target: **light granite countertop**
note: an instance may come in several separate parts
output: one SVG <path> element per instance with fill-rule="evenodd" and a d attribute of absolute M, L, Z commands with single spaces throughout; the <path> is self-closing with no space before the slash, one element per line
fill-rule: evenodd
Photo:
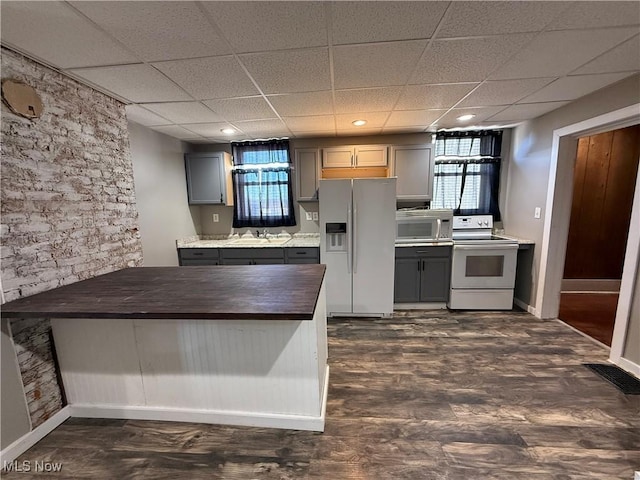
<path fill-rule="evenodd" d="M 294 235 L 282 234 L 270 234 L 265 238 L 262 237 L 258 238 L 248 234 L 240 236 L 236 234 L 230 235 L 205 235 L 186 237 L 176 241 L 177 248 L 290 248 L 319 247 L 320 243 L 320 238 L 319 234 L 307 234 L 303 233 Z"/>

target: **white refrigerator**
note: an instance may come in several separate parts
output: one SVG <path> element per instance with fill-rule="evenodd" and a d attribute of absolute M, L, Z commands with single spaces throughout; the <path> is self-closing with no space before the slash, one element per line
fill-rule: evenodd
<path fill-rule="evenodd" d="M 352 315 L 375 316 L 390 316 L 393 311 L 395 244 L 396 178 L 364 178 L 352 179 L 319 180 L 319 204 L 321 243 L 320 248 L 320 262 L 326 265 L 326 292 L 327 312 L 329 316 Z"/>

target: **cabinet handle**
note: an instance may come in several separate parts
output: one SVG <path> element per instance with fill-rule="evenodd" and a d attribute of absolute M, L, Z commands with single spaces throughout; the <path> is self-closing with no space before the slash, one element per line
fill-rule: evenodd
<path fill-rule="evenodd" d="M 306 252 L 296 252 L 297 255 L 305 255 L 308 253 Z"/>
<path fill-rule="evenodd" d="M 223 203 L 223 194 L 221 193 L 220 199 L 220 203 Z"/>
<path fill-rule="evenodd" d="M 422 271 L 426 270 L 425 269 L 425 262 L 423 259 L 421 262 L 422 267 Z"/>
<path fill-rule="evenodd" d="M 196 256 L 202 256 L 205 254 L 202 252 L 193 252 L 193 255 Z"/>

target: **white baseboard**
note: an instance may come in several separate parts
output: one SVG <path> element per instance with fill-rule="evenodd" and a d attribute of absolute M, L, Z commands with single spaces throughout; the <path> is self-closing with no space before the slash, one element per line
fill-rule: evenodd
<path fill-rule="evenodd" d="M 327 397 L 329 386 L 329 367 L 327 366 L 324 382 L 324 394 L 322 402 L 320 416 L 312 416 L 277 414 L 266 414 L 250 412 L 242 412 L 188 409 L 142 406 L 119 406 L 109 405 L 75 404 L 68 406 L 71 417 L 94 418 L 107 418 L 116 419 L 170 421 L 259 427 L 314 431 L 324 432 Z"/>
<path fill-rule="evenodd" d="M 629 360 L 624 358 L 620 358 L 616 365 L 620 368 L 640 379 L 640 365 L 637 364 Z"/>
<path fill-rule="evenodd" d="M 518 299 L 514 297 L 513 302 L 515 305 L 524 310 L 536 316 L 536 310 L 533 306 L 529 305 L 521 300 Z"/>
<path fill-rule="evenodd" d="M 51 432 L 71 416 L 70 410 L 70 406 L 67 405 L 43 423 L 34 429 L 15 441 L 0 452 L 0 466 L 13 461 L 18 457 Z"/>

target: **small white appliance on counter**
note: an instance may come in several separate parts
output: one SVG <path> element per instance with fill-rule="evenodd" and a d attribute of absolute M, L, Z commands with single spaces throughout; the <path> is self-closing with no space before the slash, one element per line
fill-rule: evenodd
<path fill-rule="evenodd" d="M 514 240 L 493 235 L 493 217 L 489 215 L 473 215 L 471 216 L 454 216 L 453 221 L 453 244 L 451 287 L 448 307 L 452 309 L 487 310 L 510 310 L 513 306 L 513 291 L 515 282 L 518 242 Z"/>
<path fill-rule="evenodd" d="M 450 209 L 403 209 L 396 211 L 396 243 L 413 243 L 428 242 L 451 241 L 452 237 L 452 229 L 453 211 Z"/>
<path fill-rule="evenodd" d="M 319 205 L 321 238 L 320 247 L 320 262 L 327 265 L 326 276 L 326 292 L 327 312 L 329 316 L 347 315 L 390 316 L 393 310 L 395 254 L 395 238 L 396 179 L 392 178 L 320 180 L 319 185 Z"/>

